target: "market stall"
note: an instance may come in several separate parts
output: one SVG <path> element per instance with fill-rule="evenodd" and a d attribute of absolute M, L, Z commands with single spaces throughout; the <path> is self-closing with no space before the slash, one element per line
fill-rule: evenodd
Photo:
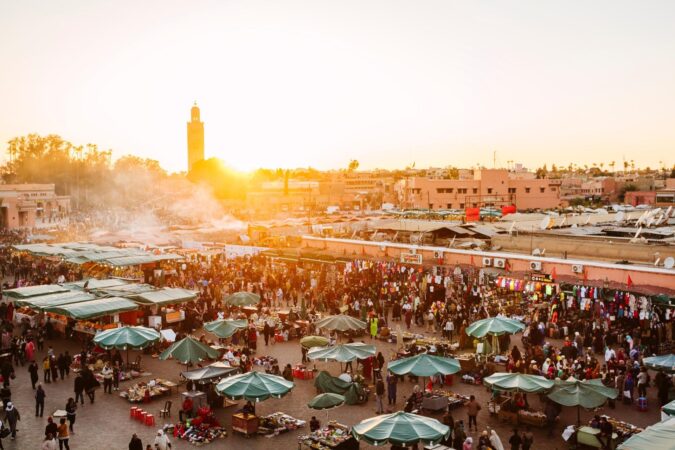
<path fill-rule="evenodd" d="M 350 433 L 350 428 L 335 421 L 330 421 L 323 428 L 306 435 L 302 435 L 298 437 L 299 448 L 318 450 L 359 450 L 359 443 Z"/>
<path fill-rule="evenodd" d="M 174 425 L 165 426 L 165 432 L 173 431 L 174 437 L 188 441 L 190 444 L 199 446 L 210 443 L 218 439 L 224 439 L 227 435 L 227 431 L 220 424 L 209 407 L 199 407 L 194 418 L 187 419 L 185 423 L 178 423 Z"/>
<path fill-rule="evenodd" d="M 149 380 L 137 383 L 126 389 L 120 391 L 120 397 L 125 398 L 131 403 L 137 403 L 146 402 L 153 400 L 170 393 L 172 388 L 177 386 L 176 384 L 167 380 L 159 378 Z"/>
<path fill-rule="evenodd" d="M 291 431 L 298 430 L 306 425 L 306 421 L 294 418 L 293 417 L 281 412 L 276 412 L 268 415 L 259 417 L 258 434 L 269 436 L 274 435 L 274 436 Z"/>
<path fill-rule="evenodd" d="M 546 417 L 543 411 L 534 410 L 528 406 L 522 393 L 542 393 L 549 392 L 554 386 L 554 382 L 541 376 L 528 374 L 512 373 L 496 373 L 483 379 L 483 383 L 497 393 L 488 405 L 488 409 L 491 413 L 496 414 L 503 420 L 514 425 L 523 424 L 542 428 L 546 423 Z M 502 396 L 501 392 L 516 393 L 512 396 Z"/>

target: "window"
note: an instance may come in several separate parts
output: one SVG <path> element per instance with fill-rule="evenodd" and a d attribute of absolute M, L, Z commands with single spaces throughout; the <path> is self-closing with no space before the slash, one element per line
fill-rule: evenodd
<path fill-rule="evenodd" d="M 448 203 L 446 207 L 448 209 L 452 209 L 452 204 L 450 203 Z"/>
<path fill-rule="evenodd" d="M 447 188 L 446 191 L 448 193 L 453 193 L 453 190 L 455 189 L 451 188 Z"/>
<path fill-rule="evenodd" d="M 473 203 L 473 208 L 477 208 L 478 206 L 478 204 L 477 203 Z"/>
<path fill-rule="evenodd" d="M 550 188 L 552 192 L 556 192 L 557 188 L 556 187 L 552 187 Z"/>
<path fill-rule="evenodd" d="M 477 194 L 478 193 L 478 189 L 477 188 L 473 188 L 472 190 L 473 194 Z"/>
<path fill-rule="evenodd" d="M 516 188 L 508 188 L 508 193 L 513 194 L 517 193 L 516 192 Z"/>
<path fill-rule="evenodd" d="M 544 187 L 540 187 L 540 193 L 544 193 L 545 192 L 545 188 Z"/>
<path fill-rule="evenodd" d="M 432 210 L 434 205 L 431 203 L 429 205 L 429 209 Z"/>
<path fill-rule="evenodd" d="M 488 194 L 492 194 L 493 193 L 493 189 L 492 188 L 488 188 L 487 191 Z"/>
<path fill-rule="evenodd" d="M 460 209 L 462 209 L 466 206 L 465 205 L 464 203 L 460 203 L 459 206 Z"/>
<path fill-rule="evenodd" d="M 525 188 L 525 193 L 530 193 L 530 188 L 528 187 Z"/>
<path fill-rule="evenodd" d="M 461 194 L 466 194 L 467 192 L 467 188 L 458 188 L 458 193 Z"/>
<path fill-rule="evenodd" d="M 446 193 L 451 193 L 453 192 L 453 188 L 438 188 L 436 189 L 437 193 L 441 194 Z"/>

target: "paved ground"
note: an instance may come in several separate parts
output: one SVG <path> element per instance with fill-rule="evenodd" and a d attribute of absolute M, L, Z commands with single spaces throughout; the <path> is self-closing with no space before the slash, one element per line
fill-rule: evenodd
<path fill-rule="evenodd" d="M 116 395 L 108 395 L 99 390 L 95 404 L 91 405 L 87 402 L 84 407 L 79 408 L 75 428 L 76 434 L 71 437 L 71 449 L 126 449 L 132 433 L 136 433 L 142 438 L 144 445 L 153 441 L 157 428 L 147 427 L 129 419 L 129 403 Z M 22 415 L 17 440 L 3 439 L 5 449 L 39 449 L 47 416 L 57 409 L 64 409 L 67 398 L 72 396 L 72 378 L 45 385 L 47 395 L 44 418 L 34 417 L 34 399 L 26 367 L 16 367 L 17 378 L 11 383 L 12 399 Z M 314 414 L 325 422 L 326 413 L 311 410 L 305 405 L 316 393 L 312 381 L 297 380 L 295 389 L 283 399 L 271 399 L 257 405 L 259 415 L 281 410 L 295 417 L 307 420 Z M 291 432 L 271 438 L 257 437 L 248 439 L 231 434 L 225 439 L 209 445 L 214 448 L 233 448 L 266 449 L 273 445 L 276 449 L 296 449 L 298 432 Z M 487 402 L 489 394 L 484 387 L 456 383 L 451 389 L 466 395 L 475 394 L 483 406 L 478 418 L 479 427 L 491 426 L 495 428 L 505 444 L 511 432 L 511 427 L 501 423 L 487 412 Z M 651 425 L 660 419 L 655 397 L 655 388 L 651 388 L 649 394 L 649 412 L 638 412 L 635 408 L 619 404 L 615 410 L 608 409 L 604 412 L 639 426 Z M 563 412 L 554 437 L 547 440 L 543 431 L 535 430 L 535 449 L 563 449 L 567 448 L 560 435 L 563 427 L 576 421 L 576 408 L 563 408 Z M 328 412 L 328 417 L 348 425 L 353 425 L 375 414 L 375 405 L 372 399 L 368 404 L 359 406 L 344 406 Z M 300 362 L 301 356 L 298 341 L 267 346 L 263 342 L 258 349 L 258 355 L 270 354 L 278 358 L 281 364 Z M 171 361 L 160 361 L 144 356 L 144 368 L 156 376 L 176 380 L 183 366 Z M 76 343 L 62 340 L 49 342 L 57 352 L 70 349 L 72 353 L 79 350 Z M 230 430 L 229 416 L 236 407 L 217 411 L 218 419 Z M 402 399 L 412 391 L 412 383 L 399 384 L 399 410 L 403 405 Z M 333 374 L 338 375 L 338 363 L 317 363 L 317 368 L 326 368 Z M 156 400 L 146 408 L 157 415 L 165 400 Z M 378 347 L 386 357 L 394 347 L 390 344 L 376 341 Z M 177 407 L 180 403 L 179 393 L 174 393 L 171 398 L 175 404 L 173 418 L 177 421 Z M 180 440 L 174 442 L 173 449 L 189 449 L 192 445 Z M 461 408 L 455 412 L 455 419 L 467 420 L 465 411 Z M 582 420 L 587 420 L 595 413 L 582 410 Z M 539 403 L 537 396 L 531 396 L 531 404 L 536 407 Z M 361 448 L 374 448 L 362 443 Z"/>

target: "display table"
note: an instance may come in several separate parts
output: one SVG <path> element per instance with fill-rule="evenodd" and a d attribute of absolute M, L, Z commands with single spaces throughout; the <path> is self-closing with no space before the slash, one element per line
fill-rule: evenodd
<path fill-rule="evenodd" d="M 232 428 L 233 432 L 238 432 L 243 434 L 248 437 L 249 436 L 257 433 L 259 425 L 259 418 L 254 415 L 245 415 L 242 413 L 236 413 L 232 415 Z"/>
<path fill-rule="evenodd" d="M 448 398 L 443 396 L 425 396 L 422 400 L 422 406 L 421 406 L 423 410 L 434 411 L 438 411 L 446 409 L 448 405 Z"/>
<path fill-rule="evenodd" d="M 314 374 L 312 370 L 302 365 L 296 365 L 293 369 L 292 373 L 294 378 L 296 378 L 304 380 L 312 379 L 314 378 Z"/>
<path fill-rule="evenodd" d="M 276 412 L 267 416 L 260 417 L 258 432 L 259 434 L 268 435 L 276 435 L 301 428 L 306 425 L 306 421 L 294 418 L 282 412 Z"/>
<path fill-rule="evenodd" d="M 474 355 L 459 355 L 454 358 L 460 363 L 461 371 L 460 373 L 464 373 L 473 371 L 476 367 L 476 361 Z"/>
<path fill-rule="evenodd" d="M 349 427 L 338 423 L 334 421 L 330 421 L 326 426 L 308 435 L 302 435 L 298 437 L 298 449 L 331 450 L 359 450 L 359 442 L 349 433 Z"/>
<path fill-rule="evenodd" d="M 531 411 L 523 410 L 518 410 L 518 423 L 532 426 L 540 428 L 546 426 L 546 415 L 542 411 L 538 411 L 530 410 Z"/>
<path fill-rule="evenodd" d="M 593 428 L 586 426 L 582 426 L 577 431 L 577 443 L 596 448 L 604 448 L 599 439 L 604 439 L 599 437 L 601 433 L 599 429 Z M 612 441 L 610 444 L 609 449 L 612 450 L 616 449 L 618 442 L 618 435 L 614 432 L 612 436 Z"/>

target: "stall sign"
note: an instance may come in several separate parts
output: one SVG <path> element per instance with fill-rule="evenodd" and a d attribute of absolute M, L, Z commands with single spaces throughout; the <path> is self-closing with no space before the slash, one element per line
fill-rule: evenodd
<path fill-rule="evenodd" d="M 181 312 L 179 311 L 176 311 L 172 312 L 166 313 L 165 319 L 167 323 L 173 323 L 181 321 Z"/>
<path fill-rule="evenodd" d="M 400 258 L 401 263 L 408 264 L 422 264 L 422 256 L 421 254 L 411 253 L 401 253 Z"/>
<path fill-rule="evenodd" d="M 549 274 L 531 274 L 530 277 L 531 281 L 536 282 L 542 282 L 551 283 L 554 281 L 551 275 Z"/>

